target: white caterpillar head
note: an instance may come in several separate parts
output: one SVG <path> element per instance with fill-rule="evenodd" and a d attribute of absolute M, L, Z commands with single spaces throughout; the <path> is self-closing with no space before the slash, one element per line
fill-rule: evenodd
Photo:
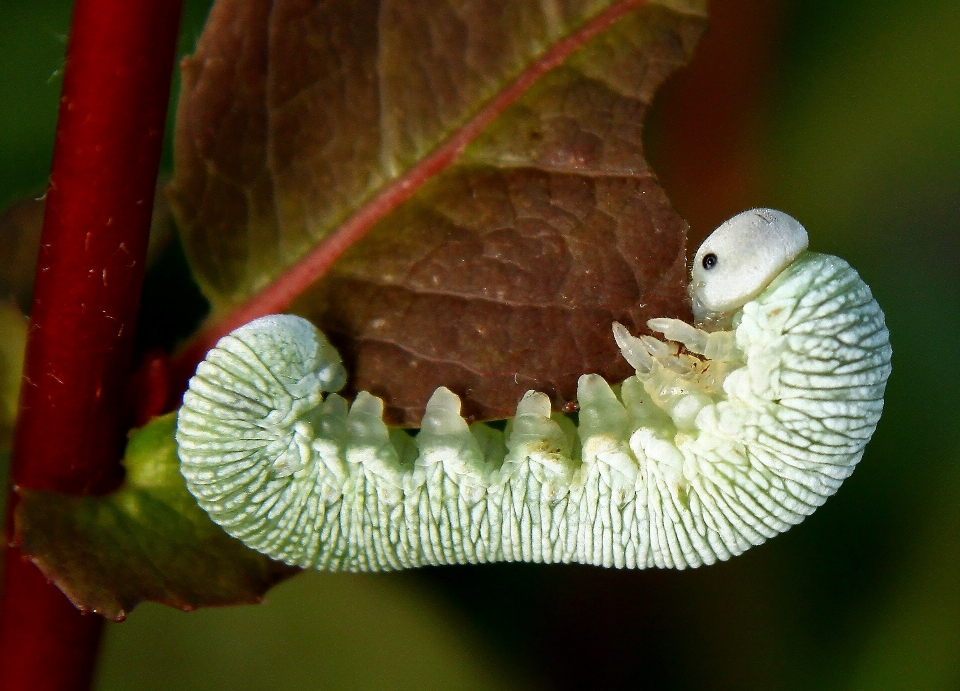
<path fill-rule="evenodd" d="M 701 328 L 716 325 L 759 294 L 808 247 L 808 237 L 803 225 L 787 214 L 774 209 L 756 208 L 741 213 L 724 222 L 705 240 L 696 253 L 691 272 L 690 293 L 695 321 Z"/>

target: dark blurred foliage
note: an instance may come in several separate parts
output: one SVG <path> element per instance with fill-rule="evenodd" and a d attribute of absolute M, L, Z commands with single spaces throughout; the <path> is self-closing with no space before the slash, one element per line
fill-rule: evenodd
<path fill-rule="evenodd" d="M 791 532 L 724 564 L 689 572 L 624 572 L 572 566 L 503 565 L 433 569 L 402 575 L 307 575 L 279 588 L 264 606 L 185 614 L 146 605 L 109 632 L 99 688 L 497 688 L 616 689 L 858 689 L 960 689 L 960 393 L 955 362 L 960 326 L 960 18 L 954 0 L 760 0 L 714 0 L 711 27 L 694 61 L 662 90 L 646 132 L 651 159 L 677 209 L 692 223 L 691 247 L 727 216 L 753 204 L 783 208 L 807 225 L 813 249 L 842 255 L 861 272 L 886 312 L 894 346 L 894 367 L 883 420 L 856 473 L 820 511 Z M 4 5 L 0 39 L 0 204 L 42 189 L 50 154 L 68 7 L 62 0 L 22 0 Z M 182 256 L 174 246 L 148 279 L 141 330 L 142 347 L 168 347 L 202 316 L 203 302 L 187 282 Z M 206 2 L 188 3 L 180 54 L 188 52 L 202 25 Z"/>

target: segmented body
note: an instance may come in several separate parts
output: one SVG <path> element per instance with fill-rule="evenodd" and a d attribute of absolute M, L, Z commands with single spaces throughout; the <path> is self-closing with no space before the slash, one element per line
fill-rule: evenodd
<path fill-rule="evenodd" d="M 329 570 L 385 570 L 425 565 L 500 561 L 573 562 L 621 567 L 693 567 L 729 558 L 795 525 L 833 494 L 858 462 L 879 418 L 892 355 L 882 312 L 855 271 L 840 258 L 806 252 L 733 316 L 733 332 L 710 336 L 726 347 L 709 359 L 665 345 L 615 392 L 598 375 L 584 375 L 579 383 L 579 427 L 562 415 L 551 416 L 547 396 L 528 391 L 504 433 L 484 424 L 467 425 L 459 415 L 459 398 L 441 387 L 430 400 L 418 435 L 384 427 L 380 400 L 362 393 L 351 406 L 334 393 L 346 378 L 335 351 L 312 325 L 297 317 L 276 316 L 254 321 L 221 340 L 193 377 L 178 419 L 177 440 L 187 486 L 213 520 L 251 547 L 287 563 Z"/>

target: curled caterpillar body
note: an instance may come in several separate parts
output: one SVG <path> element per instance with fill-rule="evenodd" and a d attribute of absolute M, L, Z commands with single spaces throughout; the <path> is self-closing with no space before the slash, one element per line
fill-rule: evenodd
<path fill-rule="evenodd" d="M 751 210 L 731 219 L 704 243 L 696 257 L 691 286 L 699 326 L 729 328 L 709 332 L 674 319 L 654 319 L 649 325 L 668 339 L 635 338 L 617 323 L 613 335 L 637 373 L 614 390 L 598 375 L 583 375 L 578 385 L 579 427 L 562 414 L 551 415 L 548 397 L 530 390 L 503 432 L 482 423 L 468 424 L 459 416 L 459 397 L 442 387 L 429 400 L 419 434 L 385 427 L 380 399 L 362 392 L 351 405 L 335 393 L 347 378 L 337 353 L 315 326 L 297 316 L 277 315 L 255 320 L 222 339 L 196 371 L 179 414 L 177 432 L 181 469 L 190 490 L 213 520 L 251 547 L 290 564 L 330 570 L 385 570 L 425 565 L 499 561 L 574 562 L 621 567 L 693 567 L 729 558 L 795 525 L 833 494 L 856 465 L 879 420 L 892 355 L 882 312 L 855 271 L 840 258 L 807 252 L 804 228 L 781 211 Z"/>

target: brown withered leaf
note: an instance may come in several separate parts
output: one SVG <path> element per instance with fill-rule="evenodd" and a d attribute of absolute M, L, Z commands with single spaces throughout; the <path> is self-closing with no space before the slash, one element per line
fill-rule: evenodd
<path fill-rule="evenodd" d="M 372 213 L 378 220 L 368 235 L 349 250 L 324 279 L 301 294 L 293 309 L 314 319 L 339 346 L 352 373 L 351 386 L 383 396 L 392 421 L 415 426 L 430 393 L 441 384 L 464 396 L 464 414 L 474 418 L 508 417 L 528 387 L 548 392 L 559 409 L 574 398 L 577 376 L 592 371 L 616 381 L 629 374 L 609 331 L 615 319 L 637 332 L 651 316 L 686 316 L 684 223 L 673 210 L 643 158 L 642 119 L 657 87 L 670 72 L 688 60 L 705 25 L 703 2 L 527 2 L 440 3 L 412 0 L 380 3 L 218 0 L 194 56 L 185 61 L 176 137 L 177 171 L 170 192 L 195 274 L 220 314 L 250 300 L 348 219 Z M 463 153 L 449 165 L 426 169 L 424 164 L 434 152 L 469 132 Z M 391 206 L 379 201 L 384 190 L 401 183 L 416 189 L 412 197 Z M 494 108 L 496 117 L 473 134 L 476 117 Z M 505 98 L 522 82 L 519 98 Z"/>
<path fill-rule="evenodd" d="M 141 601 L 152 600 L 187 611 L 202 606 L 258 602 L 269 587 L 299 571 L 249 549 L 212 522 L 187 491 L 179 467 L 174 438 L 175 416 L 171 413 L 134 432 L 128 444 L 124 462 L 127 473 L 123 486 L 108 496 L 82 497 L 35 490 L 21 490 L 16 513 L 16 538 L 25 554 L 82 610 L 96 612 L 110 619 L 120 620 Z"/>

